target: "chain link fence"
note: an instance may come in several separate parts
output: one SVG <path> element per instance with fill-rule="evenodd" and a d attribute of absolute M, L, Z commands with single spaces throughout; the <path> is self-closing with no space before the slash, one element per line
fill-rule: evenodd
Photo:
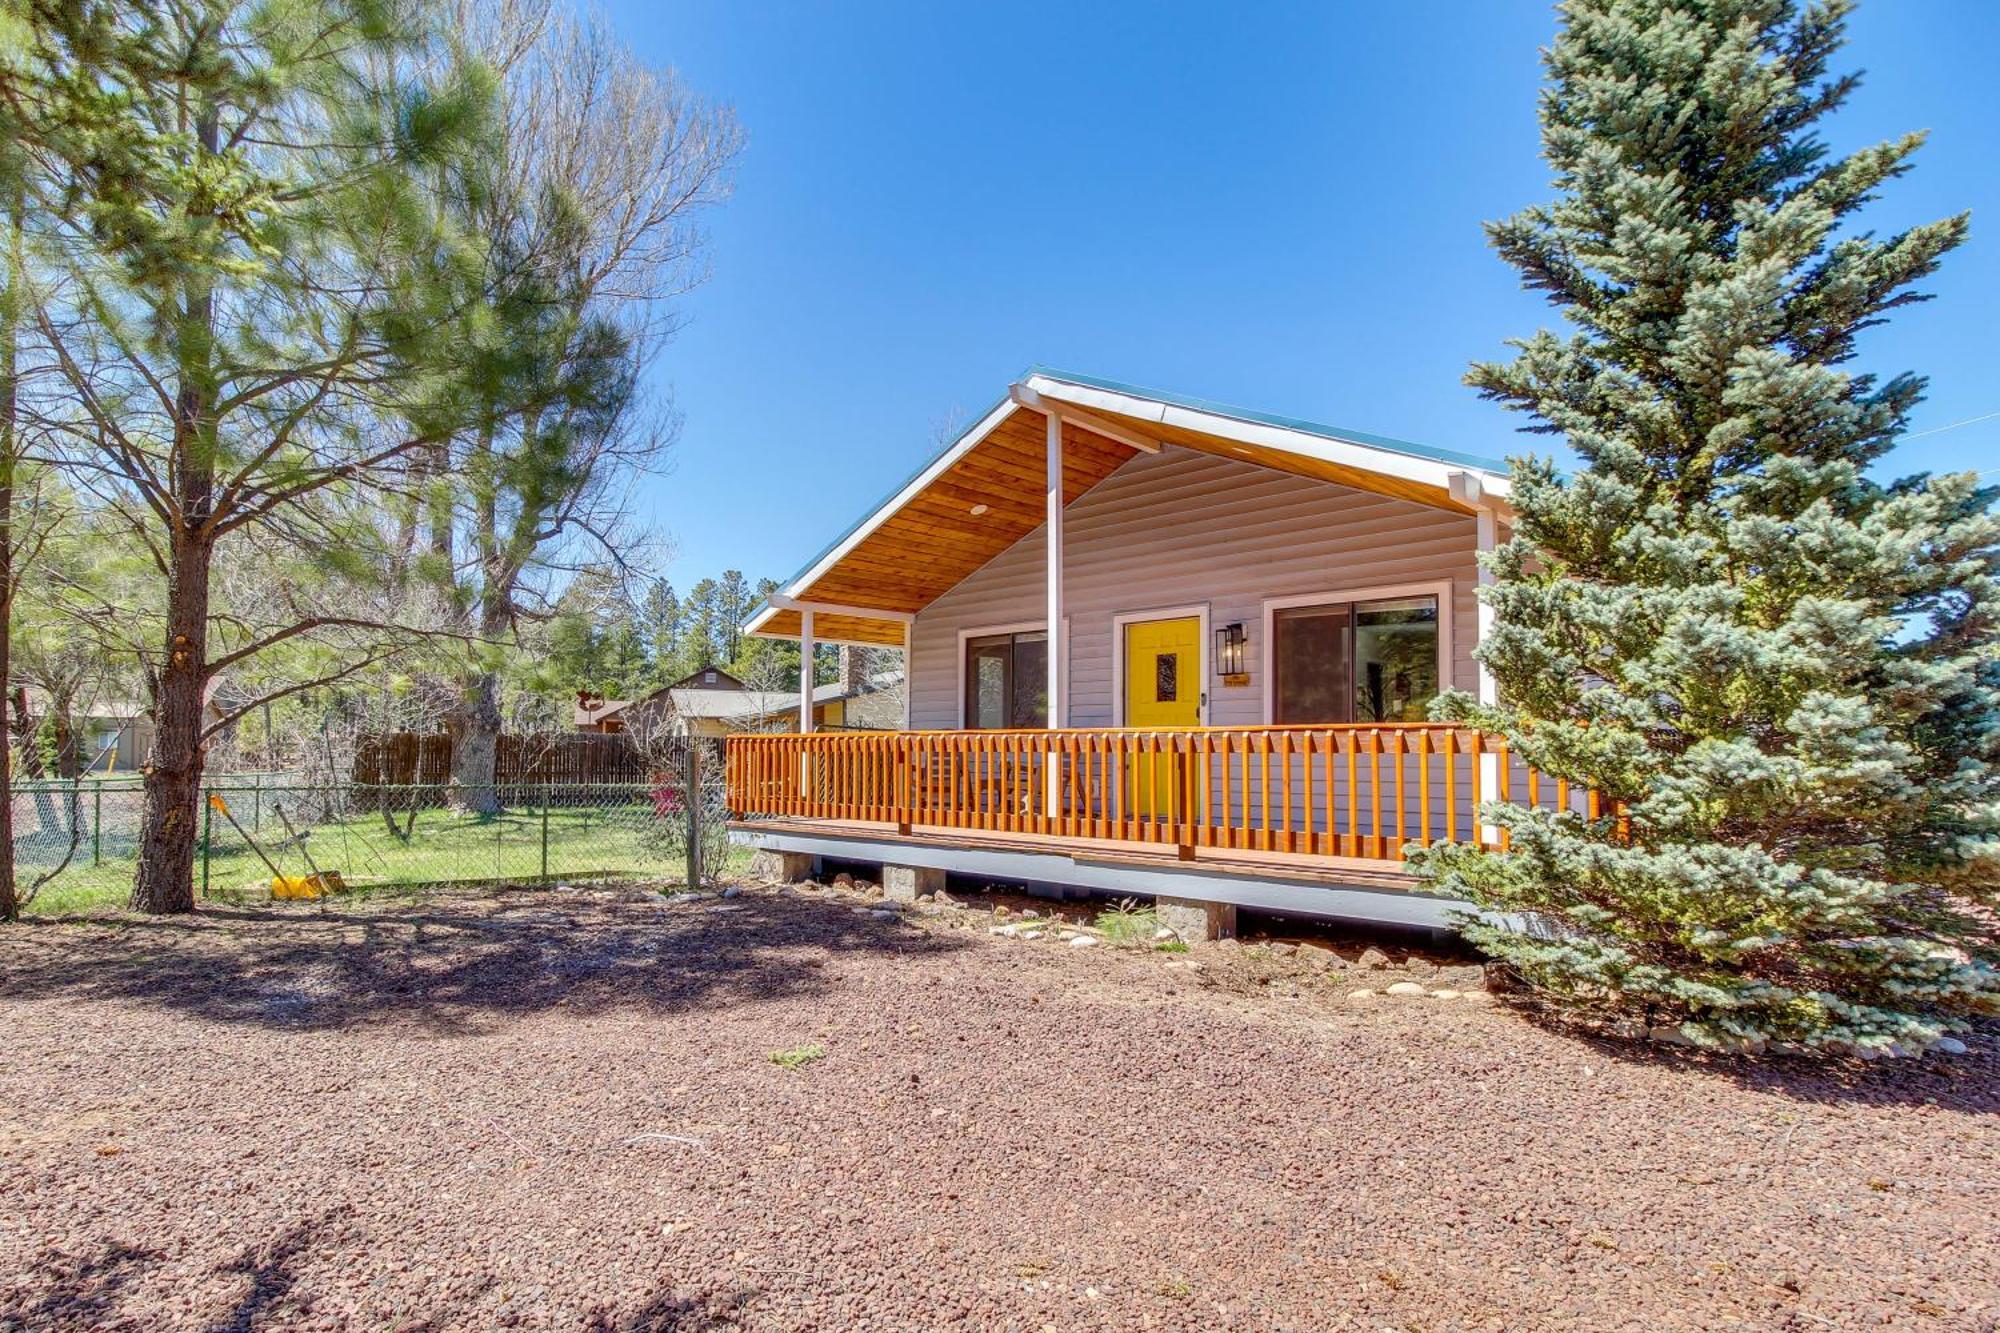
<path fill-rule="evenodd" d="M 721 757 L 714 747 L 696 746 L 677 768 L 645 782 L 494 785 L 308 783 L 278 775 L 222 775 L 205 785 L 194 872 L 197 897 L 262 900 L 269 897 L 273 869 L 288 877 L 336 870 L 351 889 L 452 884 L 527 883 L 604 878 L 713 882 L 733 871 L 749 852 L 730 843 Z M 72 781 L 16 784 L 13 799 L 17 881 L 25 891 L 41 880 L 29 910 L 50 915 L 123 904 L 136 871 L 143 806 L 143 783 L 133 779 L 86 778 Z"/>

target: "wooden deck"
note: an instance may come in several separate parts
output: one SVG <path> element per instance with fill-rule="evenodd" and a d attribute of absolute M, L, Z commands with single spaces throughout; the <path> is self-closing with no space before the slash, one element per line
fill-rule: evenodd
<path fill-rule="evenodd" d="M 1060 854 L 1102 864 L 1199 866 L 1214 872 L 1407 888 L 1401 857 L 1407 847 L 1447 839 L 1500 849 L 1505 840 L 1475 817 L 1487 797 L 1597 814 L 1595 798 L 1524 769 L 1499 740 L 1470 729 L 1432 723 L 1180 729 L 1068 729 L 737 735 L 726 743 L 729 808 L 742 827 L 963 847 Z"/>
<path fill-rule="evenodd" d="M 1191 858 L 1151 843 L 1069 838 L 1034 833 L 971 833 L 955 828 L 915 826 L 907 828 L 884 822 L 783 818 L 732 821 L 728 827 L 740 832 L 812 840 L 847 840 L 933 850 L 1022 853 L 1063 857 L 1077 864 L 1132 869 L 1202 869 L 1217 874 L 1290 881 L 1306 885 L 1331 883 L 1386 892 L 1408 892 L 1417 884 L 1412 874 L 1377 860 L 1339 856 L 1277 855 L 1221 849 L 1197 849 Z"/>

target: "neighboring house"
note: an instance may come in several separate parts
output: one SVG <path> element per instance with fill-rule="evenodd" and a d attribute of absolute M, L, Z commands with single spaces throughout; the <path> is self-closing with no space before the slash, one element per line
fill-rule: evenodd
<path fill-rule="evenodd" d="M 154 728 L 150 716 L 135 704 L 113 702 L 96 705 L 79 723 L 85 739 L 83 753 L 93 772 L 127 772 L 137 770 L 146 760 L 151 748 Z"/>
<path fill-rule="evenodd" d="M 615 733 L 624 729 L 623 714 L 635 702 L 630 700 L 615 700 L 587 691 L 578 691 L 572 710 L 572 729 L 581 732 Z"/>
<path fill-rule="evenodd" d="M 70 718 L 77 740 L 77 761 L 87 773 L 119 773 L 135 771 L 144 763 L 150 751 L 154 727 L 147 710 L 133 700 L 106 699 L 77 705 Z M 25 705 L 32 723 L 39 726 L 46 717 L 50 699 L 44 691 L 25 686 Z"/>
<path fill-rule="evenodd" d="M 611 733 L 672 724 L 676 717 L 697 717 L 741 706 L 744 696 L 751 693 L 741 680 L 720 668 L 709 664 L 636 700 L 609 699 L 586 691 L 579 691 L 573 709 L 574 730 Z"/>
<path fill-rule="evenodd" d="M 742 732 L 797 731 L 800 700 L 796 691 L 756 690 L 720 667 L 706 666 L 637 700 L 612 700 L 580 691 L 573 712 L 574 729 L 605 732 L 654 732 L 663 727 L 671 734 L 721 737 Z M 901 671 L 863 673 L 861 652 L 844 648 L 840 655 L 840 679 L 813 689 L 814 729 L 887 729 L 902 725 Z"/>
<path fill-rule="evenodd" d="M 836 681 L 814 687 L 815 729 L 860 730 L 896 730 L 906 725 L 904 673 L 901 666 L 869 670 L 869 650 L 852 644 L 839 645 Z M 795 728 L 797 715 L 797 698 L 791 695 L 787 702 Z"/>
<path fill-rule="evenodd" d="M 1439 926 L 1446 904 L 1416 895 L 1399 862 L 1404 842 L 1443 837 L 1492 841 L 1497 831 L 1473 827 L 1473 802 L 1491 793 L 1581 805 L 1585 795 L 1536 780 L 1474 731 L 1425 722 L 1429 701 L 1446 686 L 1491 694 L 1470 655 L 1489 620 L 1475 598 L 1478 552 L 1494 547 L 1512 518 L 1503 464 L 1348 430 L 1207 403 L 1053 370 L 1037 370 L 757 609 L 745 628 L 758 635 L 906 648 L 909 728 L 880 737 L 760 737 L 731 742 L 731 800 L 752 840 L 800 874 L 814 857 L 883 862 L 893 886 L 940 882 L 943 872 L 1158 896 L 1169 912 L 1188 902 L 1209 930 L 1230 930 L 1235 905 Z"/>
<path fill-rule="evenodd" d="M 83 739 L 82 754 L 89 771 L 101 773 L 131 772 L 143 765 L 151 748 L 154 727 L 151 718 L 142 706 L 130 701 L 109 700 L 94 703 L 77 716 L 77 727 Z"/>

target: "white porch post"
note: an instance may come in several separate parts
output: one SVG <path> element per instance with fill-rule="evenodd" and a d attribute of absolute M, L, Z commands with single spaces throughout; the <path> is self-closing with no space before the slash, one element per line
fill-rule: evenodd
<path fill-rule="evenodd" d="M 815 644 L 814 639 L 814 611 L 803 608 L 799 613 L 801 625 L 800 644 L 801 666 L 800 679 L 799 730 L 802 735 L 814 731 L 813 705 Z"/>
<path fill-rule="evenodd" d="M 914 632 L 914 620 L 903 623 L 903 665 L 901 729 L 906 731 L 911 729 L 911 693 L 913 676 L 912 663 Z"/>
<path fill-rule="evenodd" d="M 1476 550 L 1483 555 L 1497 548 L 1498 525 L 1494 510 L 1483 506 L 1476 514 Z M 1481 703 L 1490 705 L 1498 702 L 1497 682 L 1484 662 L 1478 663 L 1477 696 Z M 1483 600 L 1477 603 L 1475 647 L 1484 643 L 1491 634 L 1495 621 L 1494 609 Z M 1494 575 L 1482 566 L 1477 571 L 1477 583 L 1481 588 L 1494 584 Z"/>
<path fill-rule="evenodd" d="M 1046 617 L 1048 727 L 1057 729 L 1068 724 L 1068 712 L 1066 692 L 1068 643 L 1064 632 L 1063 568 L 1064 548 L 1063 517 L 1062 420 L 1052 410 L 1047 413 L 1046 477 L 1047 487 L 1046 506 L 1047 574 Z M 1061 804 L 1062 776 L 1060 759 L 1052 751 L 1044 756 L 1044 813 L 1053 816 Z"/>
<path fill-rule="evenodd" d="M 802 736 L 814 731 L 813 706 L 815 644 L 814 639 L 814 611 L 803 607 L 800 612 L 800 678 L 799 731 Z M 800 792 L 802 797 L 810 800 L 813 790 L 810 753 L 802 745 L 800 753 Z"/>
<path fill-rule="evenodd" d="M 1476 512 L 1476 551 L 1483 555 L 1496 549 L 1498 540 L 1498 524 L 1494 509 L 1483 504 Z M 1499 756 L 1488 753 L 1481 756 L 1480 786 L 1487 799 L 1495 799 L 1499 793 Z M 1482 661 L 1477 666 L 1477 697 L 1482 704 L 1497 704 L 1499 699 L 1497 683 L 1492 673 Z M 1483 599 L 1477 602 L 1475 648 L 1484 643 L 1491 634 L 1495 621 L 1495 611 Z M 1479 831 L 1481 841 L 1497 843 L 1501 832 L 1497 826 L 1485 825 Z M 1495 580 L 1494 575 L 1481 564 L 1475 580 L 1480 587 L 1490 586 Z"/>
<path fill-rule="evenodd" d="M 1051 411 L 1047 415 L 1046 477 L 1047 481 L 1046 516 L 1046 594 L 1048 727 L 1057 728 L 1068 724 L 1068 711 L 1066 695 L 1068 645 L 1062 632 L 1064 615 L 1063 578 L 1064 525 L 1061 419 Z"/>

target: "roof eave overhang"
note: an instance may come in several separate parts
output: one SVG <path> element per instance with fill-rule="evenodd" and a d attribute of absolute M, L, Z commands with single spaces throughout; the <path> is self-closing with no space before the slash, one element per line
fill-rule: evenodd
<path fill-rule="evenodd" d="M 757 637 L 798 638 L 796 630 L 777 630 L 772 622 L 814 606 L 802 593 L 981 443 L 1017 411 L 1074 408 L 1082 421 L 1103 428 L 1106 417 L 1139 423 L 1139 436 L 1150 442 L 1145 423 L 1244 446 L 1243 451 L 1271 451 L 1355 472 L 1381 475 L 1426 492 L 1425 503 L 1462 513 L 1493 512 L 1504 520 L 1511 517 L 1508 473 L 1482 462 L 1408 444 L 1223 409 L 1172 401 L 1123 387 L 1035 369 L 1011 386 L 1008 394 L 784 585 L 746 621 L 743 631 Z M 894 627 L 897 639 L 909 615 L 880 611 L 882 632 Z M 879 644 L 888 640 L 815 635 L 819 641 Z M 835 610 L 849 620 L 867 617 L 866 608 L 843 606 Z"/>
<path fill-rule="evenodd" d="M 1306 430 L 1274 419 L 1260 419 L 1185 405 L 1035 371 L 1026 377 L 1021 387 L 1039 396 L 1072 404 L 1081 409 L 1160 424 L 1220 439 L 1278 451 L 1432 487 L 1452 496 L 1454 474 L 1463 473 L 1477 478 L 1482 494 L 1490 501 L 1504 501 L 1510 491 L 1507 472 L 1449 456 L 1430 457 L 1410 452 L 1398 442 Z"/>
<path fill-rule="evenodd" d="M 884 523 L 977 446 L 1016 411 L 1023 410 L 1010 396 L 1002 399 L 858 523 L 780 588 L 779 596 L 786 603 L 797 604 L 801 590 L 809 587 Z M 752 636 L 794 638 L 792 634 L 771 635 L 768 627 L 788 606 L 775 599 L 766 601 L 745 624 L 744 631 Z"/>

